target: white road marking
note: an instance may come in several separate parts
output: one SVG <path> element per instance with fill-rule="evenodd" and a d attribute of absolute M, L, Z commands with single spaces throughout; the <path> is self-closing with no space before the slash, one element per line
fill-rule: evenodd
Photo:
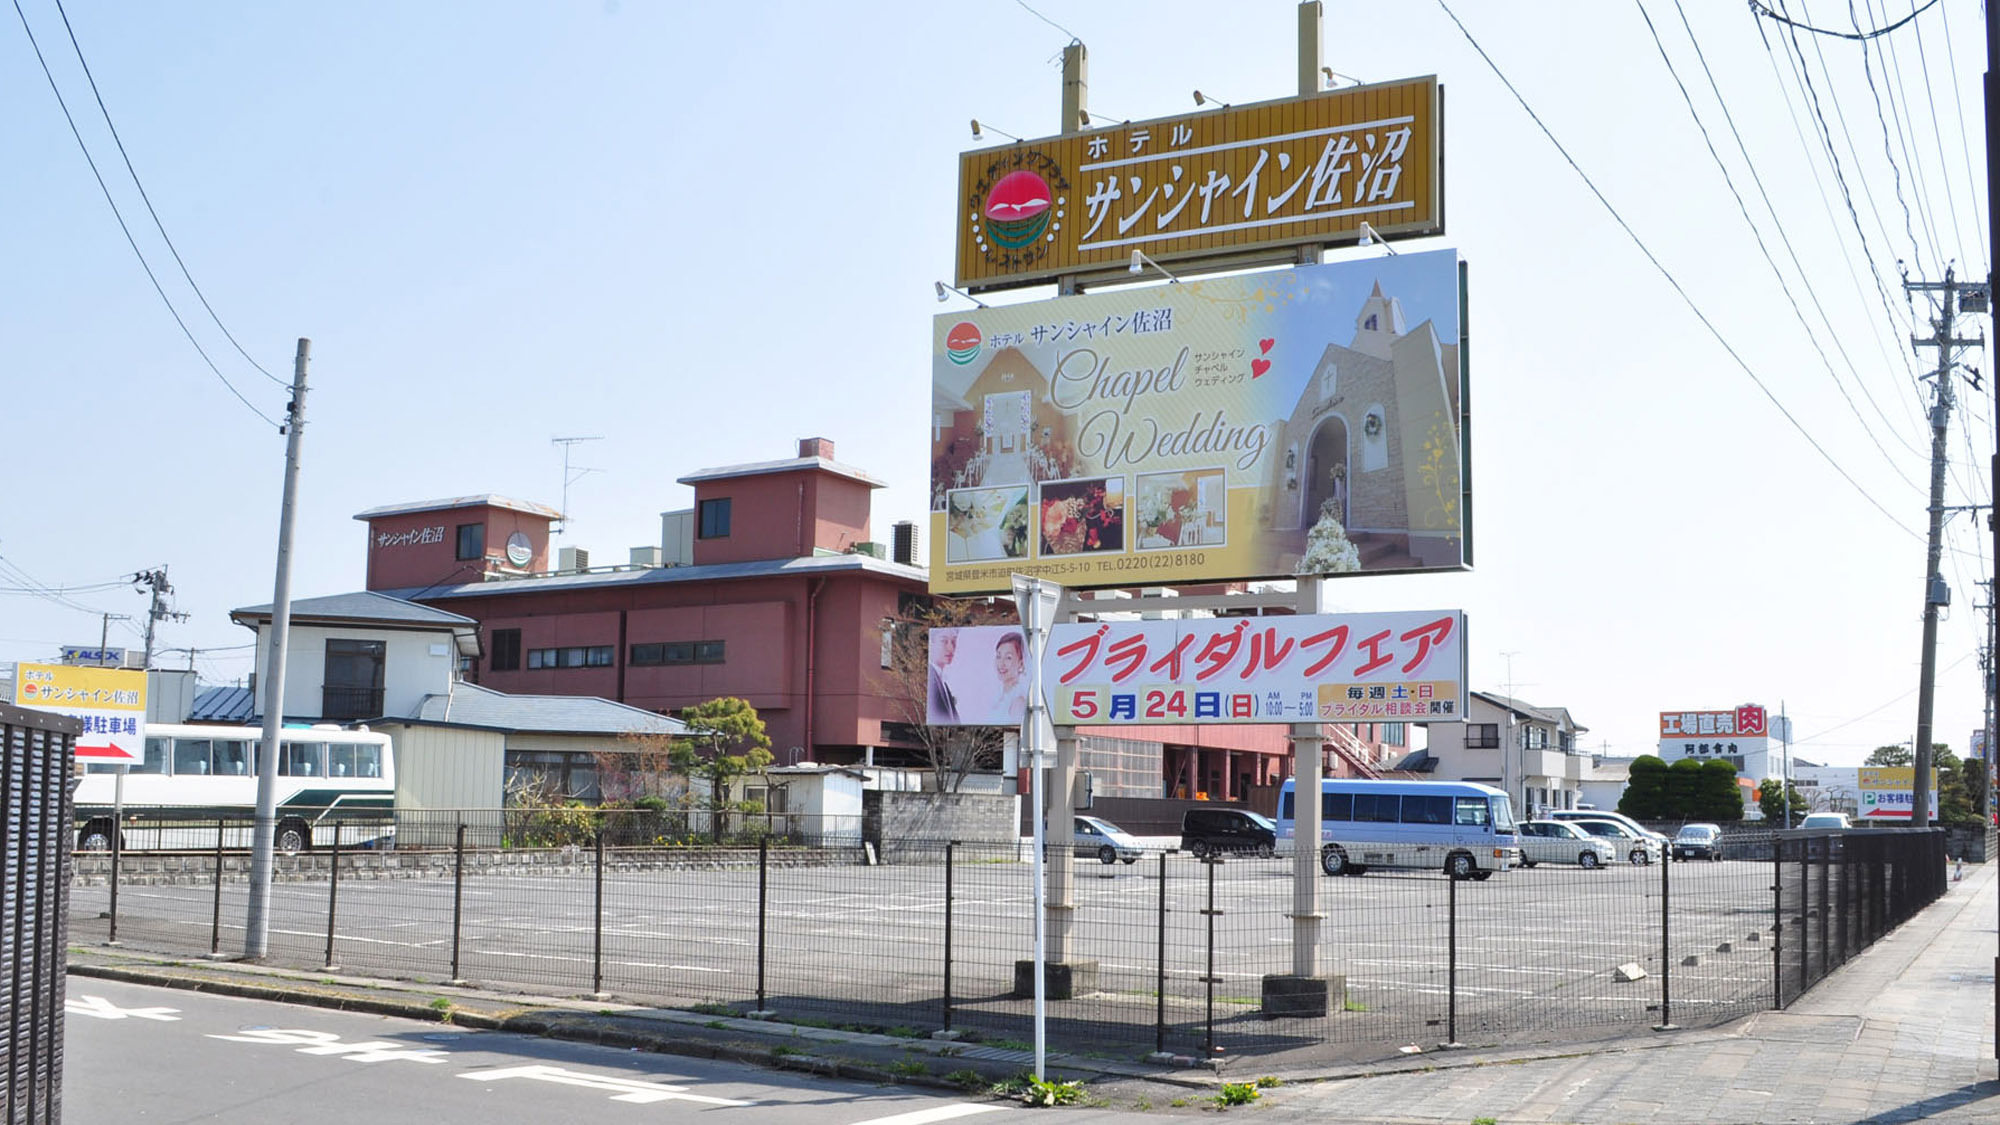
<path fill-rule="evenodd" d="M 83 996 L 75 998 L 65 998 L 65 1008 L 68 1013 L 110 1020 L 133 1018 L 165 1022 L 179 1021 L 181 1017 L 174 1014 L 180 1010 L 163 1007 L 141 1008 L 121 1008 L 106 999 L 96 996 Z"/>
<path fill-rule="evenodd" d="M 615 1092 L 610 1100 L 642 1104 L 670 1100 L 688 1101 L 721 1106 L 741 1107 L 756 1104 L 748 1101 L 691 1094 L 682 1086 L 609 1076 L 601 1076 L 544 1065 L 521 1066 L 460 1073 L 459 1078 L 483 1081 L 520 1078 Z"/>
<path fill-rule="evenodd" d="M 927 1125 L 980 1113 L 995 1111 L 1004 1108 L 999 1106 L 961 1103 L 937 1107 L 853 1123 L 853 1125 Z"/>

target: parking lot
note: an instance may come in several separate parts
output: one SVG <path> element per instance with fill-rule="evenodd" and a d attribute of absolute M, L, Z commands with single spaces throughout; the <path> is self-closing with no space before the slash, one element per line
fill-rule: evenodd
<path fill-rule="evenodd" d="M 1327 1018 L 1267 1020 L 1261 1014 L 1261 978 L 1292 971 L 1290 861 L 1239 859 L 1214 864 L 1149 854 L 1134 865 L 1078 862 L 1069 960 L 1096 966 L 1085 993 L 1051 1005 L 1051 1040 L 1076 1048 L 1245 1049 L 1306 1039 L 1358 1043 L 1440 1043 L 1454 1020 L 1458 1038 L 1491 1041 L 1657 1024 L 1664 997 L 1677 1024 L 1713 1023 L 1771 1004 L 1771 865 L 1752 861 L 1670 865 L 1662 946 L 1662 867 L 1538 868 L 1456 885 L 1435 872 L 1383 872 L 1322 880 L 1322 972 L 1345 977 L 1345 993 Z M 762 1001 L 783 1018 L 930 1031 L 946 1024 L 947 911 L 944 863 L 863 864 L 843 855 L 822 866 L 772 864 L 760 874 L 752 853 L 706 867 L 660 866 L 654 853 L 609 852 L 600 882 L 587 850 L 518 873 L 388 878 L 381 856 L 345 857 L 337 893 L 320 879 L 276 884 L 271 903 L 270 960 L 309 969 L 326 963 L 329 898 L 335 901 L 333 959 L 345 972 L 439 981 L 451 979 L 456 901 L 458 977 L 486 986 L 565 995 L 601 991 L 633 1003 L 750 1006 Z M 959 846 L 949 874 L 950 1024 L 998 1039 L 1027 1039 L 1029 1004 L 1012 996 L 1016 961 L 1032 956 L 1032 871 L 1012 846 Z M 216 909 L 212 869 L 193 856 L 186 883 L 120 887 L 118 939 L 134 948 L 205 954 Z M 106 887 L 78 885 L 73 892 L 72 941 L 102 940 L 108 927 Z M 240 952 L 247 891 L 233 868 L 221 886 L 221 949 Z M 1644 979 L 1619 980 L 1621 965 L 1642 967 Z"/>

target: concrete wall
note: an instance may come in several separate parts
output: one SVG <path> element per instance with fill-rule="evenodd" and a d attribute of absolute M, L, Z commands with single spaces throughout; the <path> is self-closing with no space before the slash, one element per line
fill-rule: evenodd
<path fill-rule="evenodd" d="M 891 792 L 870 790 L 863 793 L 863 835 L 884 861 L 906 854 L 934 855 L 947 841 L 994 842 L 1018 840 L 1018 799 L 1013 796 Z"/>

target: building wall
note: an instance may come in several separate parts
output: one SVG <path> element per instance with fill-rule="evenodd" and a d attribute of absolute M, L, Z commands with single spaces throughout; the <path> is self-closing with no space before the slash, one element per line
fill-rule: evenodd
<path fill-rule="evenodd" d="M 870 485 L 813 468 L 700 481 L 695 484 L 696 537 L 693 545 L 694 565 L 702 565 L 810 556 L 817 550 L 842 552 L 869 538 Z M 703 501 L 725 498 L 731 500 L 731 528 L 726 537 L 702 538 L 699 534 L 699 512 Z"/>
<path fill-rule="evenodd" d="M 411 714 L 425 695 L 444 693 L 450 688 L 457 662 L 456 647 L 449 630 L 427 632 L 294 624 L 287 652 L 283 715 L 288 718 L 309 719 L 321 717 L 327 640 L 384 641 L 384 714 Z M 267 669 L 271 628 L 267 622 L 258 628 L 257 670 Z"/>
<path fill-rule="evenodd" d="M 438 815 L 441 811 L 470 810 L 463 819 L 476 827 L 498 826 L 498 811 L 502 805 L 506 737 L 502 732 L 430 725 L 391 723 L 378 728 L 390 734 L 395 743 L 397 764 L 395 802 L 399 816 L 397 838 L 405 846 L 444 846 L 452 843 L 457 817 Z"/>
<path fill-rule="evenodd" d="M 548 571 L 549 518 L 485 504 L 415 513 L 403 513 L 369 520 L 367 536 L 367 590 L 376 591 L 474 580 L 486 569 L 485 557 L 499 560 L 495 565 L 507 570 Z M 484 525 L 484 559 L 457 560 L 457 527 L 476 523 Z M 525 568 L 517 568 L 505 560 L 505 542 L 516 530 L 528 535 L 535 556 Z M 436 534 L 436 541 L 384 542 L 383 537 L 400 537 L 416 531 L 421 540 L 427 528 Z"/>

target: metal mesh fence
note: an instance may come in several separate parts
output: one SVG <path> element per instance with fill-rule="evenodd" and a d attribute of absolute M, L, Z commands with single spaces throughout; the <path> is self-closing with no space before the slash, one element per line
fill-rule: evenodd
<path fill-rule="evenodd" d="M 1319 877 L 1318 965 L 1329 999 L 1297 1016 L 1271 998 L 1295 973 L 1292 861 L 1149 852 L 1128 862 L 1052 853 L 1051 885 L 1069 868 L 1071 899 L 1047 910 L 1048 1040 L 1059 1049 L 1125 1055 L 1163 1049 L 1184 1055 L 1354 1047 L 1351 1054 L 1447 1042 L 1526 1042 L 1669 1024 L 1709 1025 L 1784 1003 L 1942 893 L 1944 862 L 1939 833 L 1734 834 L 1729 859 L 1587 868 L 1549 864 L 1457 881 L 1434 869 L 1376 867 L 1359 877 Z M 1023 841 L 902 840 L 886 850 L 791 819 L 782 831 L 674 836 L 655 821 L 588 811 L 570 824 L 535 824 L 496 811 L 399 815 L 393 846 L 331 847 L 331 838 L 277 859 L 268 962 L 561 995 L 598 994 L 665 1006 L 770 1012 L 783 1021 L 921 1035 L 948 1028 L 988 1044 L 1021 1045 L 1033 1040 L 1034 865 Z M 74 897 L 75 936 L 175 954 L 241 951 L 249 857 L 229 844 L 241 825 L 206 823 L 207 849 L 121 852 L 116 916 L 111 916 L 109 855 L 85 852 Z"/>

